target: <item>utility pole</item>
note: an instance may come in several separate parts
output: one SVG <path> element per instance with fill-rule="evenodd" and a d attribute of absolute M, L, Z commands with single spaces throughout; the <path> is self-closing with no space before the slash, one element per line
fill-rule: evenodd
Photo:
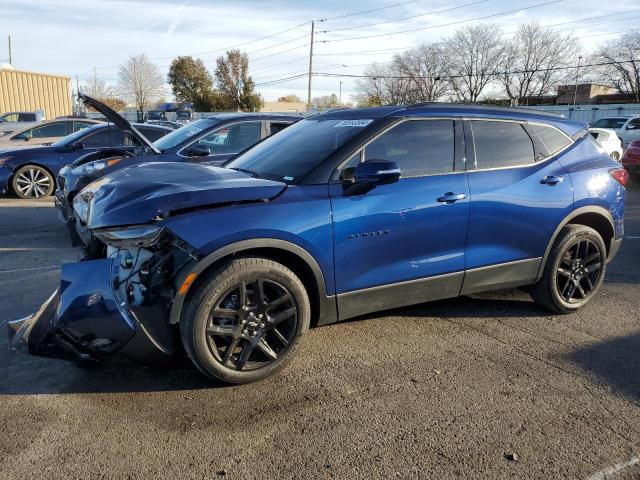
<path fill-rule="evenodd" d="M 343 82 L 341 80 L 339 83 L 339 108 L 342 108 L 342 104 L 341 100 L 342 96 L 342 86 Z"/>
<path fill-rule="evenodd" d="M 8 60 L 10 65 L 12 65 L 12 52 L 11 37 L 12 36 L 8 35 Z"/>
<path fill-rule="evenodd" d="M 313 20 L 311 23 L 310 54 L 309 55 L 309 61 L 308 84 L 308 91 L 307 108 L 310 109 L 311 107 L 311 97 L 312 79 L 313 57 L 314 35 L 315 22 Z"/>
<path fill-rule="evenodd" d="M 579 74 L 580 64 L 583 56 L 579 56 L 576 72 L 575 84 L 574 95 L 573 106 L 577 105 L 576 104 L 577 93 Z"/>

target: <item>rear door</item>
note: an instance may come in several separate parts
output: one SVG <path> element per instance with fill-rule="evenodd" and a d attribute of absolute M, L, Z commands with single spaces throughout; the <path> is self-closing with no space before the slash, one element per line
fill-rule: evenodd
<path fill-rule="evenodd" d="M 555 228 L 568 213 L 573 205 L 573 190 L 569 176 L 560 163 L 551 156 L 571 144 L 569 137 L 552 126 L 511 121 L 465 119 L 465 134 L 467 138 L 467 164 L 471 202 L 466 252 L 467 273 L 462 293 L 468 293 L 489 288 L 525 284 L 535 279 L 548 243 Z"/>
<path fill-rule="evenodd" d="M 466 172 L 455 168 L 455 155 L 462 156 L 462 145 L 461 124 L 456 136 L 456 121 L 452 118 L 408 120 L 395 125 L 370 142 L 335 174 L 348 177 L 348 169 L 359 161 L 376 160 L 391 160 L 397 162 L 403 177 L 396 183 L 378 186 L 364 195 L 345 196 L 343 185 L 338 176 L 330 186 L 334 235 L 335 276 L 340 317 L 345 318 L 371 311 L 457 295 L 460 289 L 465 266 L 464 251 L 469 210 Z M 452 201 L 443 201 L 448 194 Z"/>

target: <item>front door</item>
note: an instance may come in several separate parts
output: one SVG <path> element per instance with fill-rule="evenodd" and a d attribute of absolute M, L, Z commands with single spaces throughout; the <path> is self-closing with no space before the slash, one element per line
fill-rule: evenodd
<path fill-rule="evenodd" d="M 342 182 L 337 181 L 329 185 L 333 217 L 335 273 L 339 313 L 341 319 L 373 311 L 458 295 L 465 269 L 464 251 L 469 209 L 466 172 L 454 170 L 456 151 L 455 121 L 451 119 L 423 119 L 403 121 L 373 140 L 342 168 L 343 172 L 356 161 L 379 160 L 397 161 L 403 176 L 397 183 L 379 186 L 364 195 L 345 196 Z"/>

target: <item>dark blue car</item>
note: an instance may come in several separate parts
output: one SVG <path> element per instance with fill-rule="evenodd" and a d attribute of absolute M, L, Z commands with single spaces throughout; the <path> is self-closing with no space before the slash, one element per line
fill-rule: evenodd
<path fill-rule="evenodd" d="M 0 151 L 0 193 L 4 194 L 11 191 L 21 198 L 37 198 L 49 196 L 53 193 L 56 185 L 55 179 L 62 167 L 91 152 L 98 151 L 105 148 L 124 147 L 138 151 L 139 143 L 133 138 L 114 125 L 104 123 L 75 132 L 48 146 L 25 147 L 13 148 Z M 141 124 L 135 124 L 137 129 L 151 141 L 155 141 L 173 130 L 160 126 Z"/>
<path fill-rule="evenodd" d="M 33 354 L 94 361 L 117 352 L 143 362 L 171 357 L 182 345 L 196 366 L 206 375 L 225 382 L 242 383 L 261 379 L 281 368 L 290 359 L 308 328 L 396 307 L 508 287 L 526 287 L 537 304 L 557 313 L 575 312 L 594 298 L 604 279 L 607 263 L 618 251 L 623 235 L 626 172 L 595 143 L 583 125 L 551 115 L 512 109 L 435 104 L 415 107 L 341 110 L 305 119 L 240 155 L 223 168 L 190 163 L 142 164 L 107 175 L 80 192 L 74 202 L 75 211 L 88 228 L 108 246 L 106 258 L 62 266 L 61 288 L 30 318 L 9 322 L 11 342 Z"/>

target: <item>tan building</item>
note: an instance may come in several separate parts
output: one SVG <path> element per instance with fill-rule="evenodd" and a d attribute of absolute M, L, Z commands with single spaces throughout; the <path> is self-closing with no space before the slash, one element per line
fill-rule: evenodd
<path fill-rule="evenodd" d="M 593 103 L 593 99 L 598 96 L 603 95 L 613 94 L 617 93 L 617 89 L 613 87 L 605 85 L 589 83 L 577 84 L 577 95 L 576 92 L 576 85 L 558 85 L 558 94 L 555 104 L 574 104 L 574 94 L 575 96 L 575 103 L 580 104 L 587 103 Z"/>
<path fill-rule="evenodd" d="M 44 110 L 46 120 L 60 116 L 72 114 L 71 84 L 69 77 L 15 70 L 11 68 L 1 68 L 0 73 L 0 114 L 12 111 L 27 111 Z"/>
<path fill-rule="evenodd" d="M 292 102 L 265 102 L 262 108 L 261 107 L 261 112 L 269 112 L 292 113 L 302 113 L 307 110 L 306 103 Z"/>

